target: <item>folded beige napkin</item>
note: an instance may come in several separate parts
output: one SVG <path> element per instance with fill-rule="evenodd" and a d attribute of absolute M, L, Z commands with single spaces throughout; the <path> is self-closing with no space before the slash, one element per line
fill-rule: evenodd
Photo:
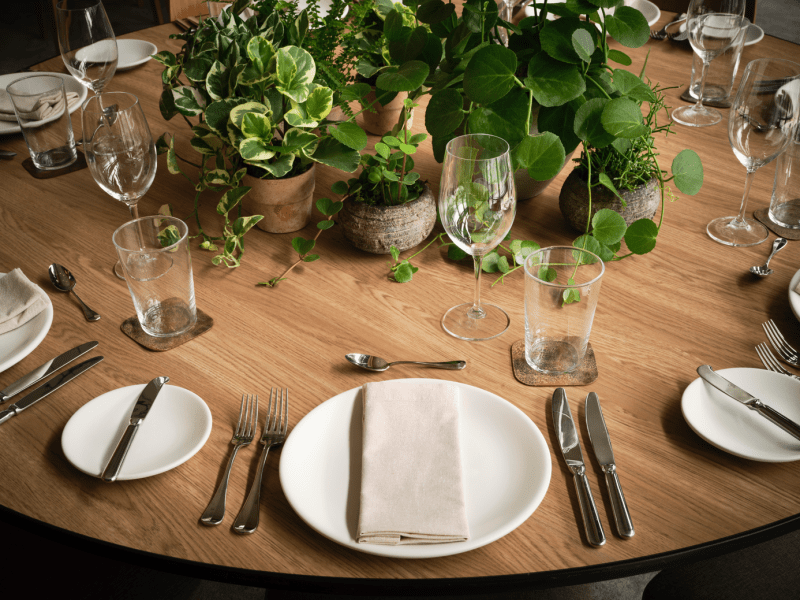
<path fill-rule="evenodd" d="M 449 383 L 416 383 L 400 380 L 364 384 L 362 389 L 363 403 L 363 453 L 358 542 L 388 545 L 419 544 L 464 541 L 469 537 L 463 482 L 459 436 L 459 396 L 457 387 Z"/>
<path fill-rule="evenodd" d="M 46 294 L 39 286 L 34 284 L 18 268 L 5 275 L 0 274 L 0 334 L 10 331 L 22 325 L 37 315 L 46 308 L 49 300 Z"/>
<path fill-rule="evenodd" d="M 64 108 L 64 100 L 62 94 L 59 92 L 50 96 L 36 99 L 31 99 L 27 105 L 21 106 L 20 116 L 27 121 L 39 121 L 61 113 Z M 7 121 L 17 121 L 17 118 L 11 97 L 4 91 L 0 91 L 0 120 Z M 79 94 L 72 92 L 66 92 L 67 104 L 70 109 L 79 101 Z"/>

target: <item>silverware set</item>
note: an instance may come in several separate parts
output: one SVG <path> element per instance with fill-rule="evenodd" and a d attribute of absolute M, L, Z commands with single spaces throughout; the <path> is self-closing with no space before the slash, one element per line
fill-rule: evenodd
<path fill-rule="evenodd" d="M 283 443 L 288 431 L 288 388 L 283 390 L 271 388 L 263 432 L 260 442 L 263 448 L 256 477 L 241 509 L 234 522 L 233 530 L 238 533 L 252 533 L 258 528 L 260 492 L 264 467 L 270 448 Z M 221 523 L 225 515 L 227 488 L 233 464 L 239 449 L 251 444 L 257 432 L 258 422 L 258 396 L 243 394 L 237 426 L 230 443 L 234 446 L 224 475 L 204 513 L 200 516 L 200 522 L 208 526 L 213 526 Z"/>
<path fill-rule="evenodd" d="M 773 348 L 775 349 L 782 360 L 793 367 L 800 368 L 800 354 L 789 344 L 772 319 L 762 324 L 762 326 L 768 339 Z M 791 377 L 800 381 L 800 377 L 790 372 L 782 366 L 779 360 L 765 343 L 760 343 L 755 348 L 758 355 L 767 370 L 777 372 Z"/>

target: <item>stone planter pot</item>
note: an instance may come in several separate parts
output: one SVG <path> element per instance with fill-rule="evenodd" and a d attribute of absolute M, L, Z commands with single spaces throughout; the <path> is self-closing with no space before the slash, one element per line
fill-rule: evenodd
<path fill-rule="evenodd" d="M 436 220 L 436 203 L 429 187 L 425 184 L 425 189 L 419 198 L 409 203 L 396 206 L 371 206 L 345 198 L 343 208 L 339 214 L 338 220 L 346 237 L 357 249 L 376 254 L 389 254 L 392 244 L 402 251 L 415 247 L 428 237 L 432 230 Z"/>
<path fill-rule="evenodd" d="M 407 93 L 401 91 L 392 101 L 386 105 L 382 105 L 376 102 L 371 108 L 374 112 L 367 110 L 363 112 L 356 117 L 356 122 L 368 133 L 381 136 L 388 132 L 398 123 L 403 105 L 403 100 L 407 97 Z M 376 95 L 374 89 L 366 97 L 366 101 L 369 103 L 376 101 Z M 407 120 L 407 129 L 411 127 L 413 123 L 413 109 Z"/>
<path fill-rule="evenodd" d="M 309 170 L 295 177 L 271 180 L 245 176 L 242 183 L 253 188 L 242 200 L 244 212 L 251 215 L 259 214 L 265 217 L 255 225 L 260 229 L 272 233 L 284 233 L 297 231 L 304 228 L 310 220 L 315 186 L 315 162 Z"/>
<path fill-rule="evenodd" d="M 539 181 L 531 178 L 526 169 L 520 169 L 515 172 L 515 182 L 517 197 L 518 201 L 531 199 L 536 197 L 546 190 L 555 177 L 545 181 Z M 565 159 L 564 165 L 562 165 L 562 170 L 570 162 L 575 151 L 573 150 Z"/>
<path fill-rule="evenodd" d="M 620 195 L 626 200 L 625 208 L 618 198 L 609 190 L 601 186 L 593 187 L 592 192 L 592 216 L 602 208 L 608 208 L 620 214 L 628 225 L 641 218 L 652 218 L 658 209 L 661 199 L 658 180 L 654 178 L 648 184 L 631 191 L 620 191 Z M 588 220 L 588 195 L 587 184 L 574 169 L 564 182 L 559 198 L 559 206 L 563 216 L 574 229 L 581 233 L 585 231 Z"/>

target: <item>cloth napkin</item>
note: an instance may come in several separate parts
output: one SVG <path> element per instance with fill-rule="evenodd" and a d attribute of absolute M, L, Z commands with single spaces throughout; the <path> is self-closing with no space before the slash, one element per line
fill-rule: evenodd
<path fill-rule="evenodd" d="M 363 453 L 358 542 L 387 545 L 418 544 L 465 541 L 469 536 L 459 442 L 459 396 L 457 387 L 449 383 L 413 383 L 401 380 L 365 384 L 362 389 L 363 405 Z"/>
<path fill-rule="evenodd" d="M 49 302 L 47 295 L 39 286 L 34 284 L 18 268 L 5 275 L 0 274 L 0 334 L 10 331 L 22 325 L 43 311 Z"/>
<path fill-rule="evenodd" d="M 21 106 L 20 117 L 27 121 L 39 121 L 61 113 L 64 108 L 64 98 L 60 92 L 56 92 L 50 96 L 31 99 L 28 105 Z M 0 91 L 0 120 L 5 121 L 12 121 L 16 122 L 17 118 L 11 97 L 4 91 Z M 66 92 L 67 104 L 70 109 L 79 101 L 79 94 L 72 92 Z"/>

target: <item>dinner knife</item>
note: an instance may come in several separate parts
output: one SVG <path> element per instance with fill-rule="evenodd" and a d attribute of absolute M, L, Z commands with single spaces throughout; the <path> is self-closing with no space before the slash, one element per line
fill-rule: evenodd
<path fill-rule="evenodd" d="M 552 404 L 552 413 L 554 425 L 561 451 L 566 463 L 573 475 L 588 541 L 592 546 L 601 546 L 605 544 L 606 540 L 597 509 L 586 474 L 585 465 L 578 436 L 564 388 L 557 388 L 554 393 Z"/>
<path fill-rule="evenodd" d="M 9 406 L 9 408 L 0 412 L 0 423 L 2 423 L 31 406 L 76 377 L 103 360 L 104 356 L 98 356 L 87 360 L 57 375 L 44 384 L 40 386 L 17 402 Z"/>
<path fill-rule="evenodd" d="M 760 414 L 796 438 L 800 440 L 800 425 L 764 403 L 718 374 L 708 365 L 703 365 L 697 368 L 698 374 L 707 382 L 727 395 Z"/>
<path fill-rule="evenodd" d="M 97 346 L 98 341 L 93 341 L 78 346 L 65 352 L 45 363 L 13 383 L 4 389 L 0 391 L 0 403 L 4 402 L 19 393 L 23 391 L 35 383 L 47 377 L 61 368 Z"/>
<path fill-rule="evenodd" d="M 632 538 L 635 532 L 619 479 L 610 439 L 597 394 L 591 391 L 587 396 L 585 402 L 585 414 L 590 440 L 596 457 L 604 473 L 616 524 L 619 535 L 624 538 Z"/>
<path fill-rule="evenodd" d="M 113 483 L 117 478 L 129 449 L 141 423 L 147 415 L 164 384 L 169 381 L 169 377 L 164 376 L 155 378 L 149 382 L 141 393 L 131 413 L 129 423 L 101 476 L 104 481 Z"/>

